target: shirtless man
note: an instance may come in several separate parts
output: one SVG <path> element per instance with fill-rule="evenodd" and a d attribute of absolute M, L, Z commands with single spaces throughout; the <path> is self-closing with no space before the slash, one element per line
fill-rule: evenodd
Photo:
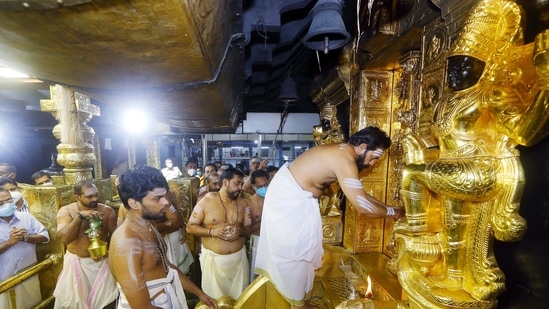
<path fill-rule="evenodd" d="M 90 243 L 88 236 L 85 232 L 89 227 L 88 218 L 102 216 L 101 239 L 108 243 L 116 225 L 117 218 L 115 210 L 106 205 L 98 203 L 99 192 L 96 186 L 90 181 L 79 182 L 74 187 L 74 196 L 77 202 L 61 207 L 57 215 L 57 235 L 60 241 L 67 246 L 67 251 L 64 257 L 63 269 L 59 276 L 54 293 L 55 299 L 55 308 L 102 308 L 114 302 L 118 295 L 114 278 L 108 268 L 108 261 L 107 256 L 97 259 L 92 259 L 88 250 Z"/>
<path fill-rule="evenodd" d="M 187 226 L 187 232 L 201 238 L 202 243 L 200 259 L 202 274 L 202 287 L 205 292 L 216 298 L 229 294 L 232 298 L 237 299 L 248 284 L 249 276 L 249 266 L 246 254 L 245 242 L 251 231 L 251 221 L 247 211 L 246 202 L 239 197 L 244 181 L 242 172 L 233 168 L 225 170 L 221 177 L 222 185 L 219 192 L 211 192 L 198 202 L 194 208 Z"/>
<path fill-rule="evenodd" d="M 323 254 L 322 241 L 322 226 L 318 198 L 329 184 L 338 181 L 348 201 L 354 205 L 358 212 L 372 218 L 399 218 L 403 214 L 401 210 L 388 206 L 365 192 L 359 177 L 359 171 L 374 164 L 390 145 L 390 140 L 386 133 L 375 127 L 368 127 L 352 135 L 346 143 L 320 145 L 307 150 L 292 163 L 281 167 L 270 183 L 264 204 L 261 225 L 261 235 L 258 247 L 255 272 L 269 278 L 277 289 L 294 308 L 316 308 L 304 302 L 313 287 L 315 269 L 320 267 Z"/>
<path fill-rule="evenodd" d="M 269 174 L 264 170 L 259 169 L 251 173 L 250 178 L 252 188 L 255 192 L 254 194 L 249 196 L 246 201 L 250 210 L 252 233 L 250 236 L 250 283 L 254 280 L 256 276 L 254 272 L 256 255 L 257 255 L 257 244 L 259 240 L 262 213 L 263 209 L 264 199 L 269 183 Z"/>
<path fill-rule="evenodd" d="M 218 173 L 216 172 L 212 172 L 207 176 L 206 177 L 205 182 L 206 184 L 199 189 L 198 192 L 198 196 L 197 201 L 199 201 L 209 192 L 218 192 L 220 189 L 220 178 Z"/>
<path fill-rule="evenodd" d="M 154 168 L 146 166 L 140 166 L 121 175 L 119 181 L 118 190 L 121 200 L 128 212 L 126 218 L 113 234 L 110 246 L 110 268 L 120 288 L 119 308 L 144 308 L 187 309 L 187 305 L 184 290 L 198 296 L 200 300 L 211 308 L 217 308 L 216 301 L 207 295 L 167 259 L 166 245 L 153 222 L 166 220 L 166 213 L 169 209 L 171 203 L 166 197 L 168 190 L 168 183 L 160 171 Z"/>

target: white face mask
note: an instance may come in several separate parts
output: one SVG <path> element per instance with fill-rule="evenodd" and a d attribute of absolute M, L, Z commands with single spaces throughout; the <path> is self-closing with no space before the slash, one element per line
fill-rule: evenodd
<path fill-rule="evenodd" d="M 49 181 L 45 182 L 39 185 L 40 186 L 51 186 L 55 185 L 53 183 L 53 181 Z"/>
<path fill-rule="evenodd" d="M 187 171 L 188 175 L 193 176 L 195 175 L 196 171 L 195 169 L 188 169 Z"/>
<path fill-rule="evenodd" d="M 14 203 L 17 203 L 22 197 L 22 196 L 21 192 L 17 191 L 10 191 L 10 194 L 14 201 Z"/>

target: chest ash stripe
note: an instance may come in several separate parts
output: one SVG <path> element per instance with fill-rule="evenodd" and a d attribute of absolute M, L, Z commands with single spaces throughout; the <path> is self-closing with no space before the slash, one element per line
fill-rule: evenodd
<path fill-rule="evenodd" d="M 192 214 L 189 220 L 190 223 L 199 224 L 199 220 L 196 217 L 196 213 L 202 211 L 201 207 L 198 205 L 196 205 Z"/>

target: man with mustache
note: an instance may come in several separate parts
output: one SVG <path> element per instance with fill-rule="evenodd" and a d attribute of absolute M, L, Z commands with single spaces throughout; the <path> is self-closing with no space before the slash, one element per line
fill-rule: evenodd
<path fill-rule="evenodd" d="M 166 243 L 157 229 L 157 221 L 167 222 L 167 215 L 174 203 L 168 199 L 169 189 L 167 181 L 159 170 L 148 166 L 139 166 L 121 175 L 117 187 L 122 203 L 127 212 L 127 216 L 114 233 L 110 247 L 110 264 L 113 274 L 119 285 L 120 292 L 119 308 L 145 308 L 188 309 L 185 291 L 192 293 L 211 309 L 218 308 L 215 300 L 208 296 L 197 286 L 175 265 L 169 261 Z"/>
<path fill-rule="evenodd" d="M 327 186 L 337 181 L 346 197 L 355 207 L 358 212 L 372 218 L 400 218 L 403 214 L 402 210 L 388 206 L 365 192 L 359 174 L 361 169 L 370 167 L 383 156 L 384 151 L 390 147 L 391 142 L 387 134 L 376 127 L 367 127 L 353 134 L 347 142 L 327 144 L 314 147 L 306 151 L 289 164 L 282 166 L 271 181 L 264 201 L 261 222 L 261 233 L 258 245 L 255 272 L 269 278 L 277 289 L 291 305 L 291 308 L 317 308 L 304 302 L 313 288 L 315 269 L 320 268 L 323 254 L 322 239 L 322 225 L 318 200 Z"/>
<path fill-rule="evenodd" d="M 88 251 L 90 240 L 86 232 L 90 227 L 90 219 L 101 217 L 101 228 L 100 237 L 103 241 L 108 243 L 112 234 L 116 228 L 117 216 L 113 208 L 98 202 L 99 192 L 96 186 L 90 181 L 84 181 L 74 185 L 74 197 L 77 202 L 61 207 L 57 216 L 57 235 L 60 241 L 65 244 L 67 249 L 64 259 L 63 269 L 59 276 L 54 294 L 55 298 L 55 308 L 103 308 L 115 301 L 118 295 L 116 283 L 110 271 L 107 256 L 93 259 Z"/>
<path fill-rule="evenodd" d="M 202 244 L 200 258 L 199 257 L 202 273 L 202 290 L 216 299 L 227 294 L 236 300 L 249 283 L 249 267 L 245 243 L 247 238 L 251 233 L 251 221 L 245 200 L 240 198 L 244 177 L 243 173 L 233 168 L 228 168 L 221 176 L 221 189 L 217 192 L 209 192 L 195 205 L 187 226 L 187 232 L 196 236 L 200 237 Z"/>

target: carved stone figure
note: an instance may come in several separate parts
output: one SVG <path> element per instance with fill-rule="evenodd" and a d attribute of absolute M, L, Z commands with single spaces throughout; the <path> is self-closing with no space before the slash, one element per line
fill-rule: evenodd
<path fill-rule="evenodd" d="M 406 209 L 406 220 L 396 228 L 396 238 L 399 243 L 398 275 L 400 283 L 408 295 L 410 308 L 495 308 L 497 297 L 504 289 L 504 275 L 497 265 L 492 248 L 493 238 L 504 241 L 520 240 L 525 230 L 526 222 L 518 213 L 525 180 L 516 145 L 530 146 L 549 134 L 549 29 L 536 36 L 535 42 L 526 45 L 522 40 L 521 9 L 515 2 L 504 0 L 483 0 L 473 9 L 448 56 L 448 85 L 435 108 L 433 131 L 438 142 L 438 149 L 429 149 L 418 135 L 408 134 L 403 141 L 406 164 L 403 173 L 401 196 Z"/>

